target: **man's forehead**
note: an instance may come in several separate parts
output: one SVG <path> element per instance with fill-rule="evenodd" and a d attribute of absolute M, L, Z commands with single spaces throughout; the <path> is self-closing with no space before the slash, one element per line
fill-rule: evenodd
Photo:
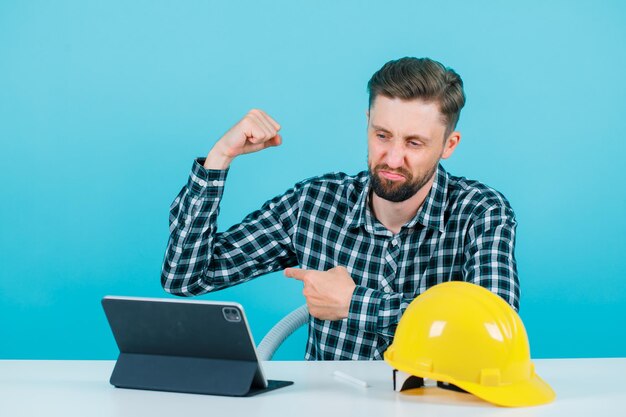
<path fill-rule="evenodd" d="M 404 100 L 379 96 L 374 101 L 369 111 L 369 121 L 370 127 L 382 128 L 390 132 L 401 134 L 404 136 L 417 135 L 428 137 L 437 136 L 440 130 L 442 135 L 446 127 L 437 103 L 424 101 L 419 99 L 411 100 Z"/>

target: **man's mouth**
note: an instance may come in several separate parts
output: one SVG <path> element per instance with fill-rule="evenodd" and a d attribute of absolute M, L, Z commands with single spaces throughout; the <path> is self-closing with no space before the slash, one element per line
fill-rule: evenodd
<path fill-rule="evenodd" d="M 389 171 L 381 170 L 377 171 L 381 177 L 385 179 L 393 181 L 397 181 L 404 180 L 405 176 L 401 175 L 401 174 Z"/>

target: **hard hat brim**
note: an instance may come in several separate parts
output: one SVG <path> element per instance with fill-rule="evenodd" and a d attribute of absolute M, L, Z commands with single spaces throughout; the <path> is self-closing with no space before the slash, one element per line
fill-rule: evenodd
<path fill-rule="evenodd" d="M 400 361 L 396 361 L 387 357 L 386 356 L 385 361 L 394 368 L 419 377 L 452 384 L 486 401 L 499 406 L 510 407 L 521 407 L 543 405 L 551 402 L 556 398 L 556 394 L 550 386 L 533 371 L 531 377 L 526 380 L 508 384 L 501 384 L 493 386 L 486 386 L 479 383 L 474 383 L 455 379 L 449 376 L 433 372 L 429 372 L 417 369 Z"/>
<path fill-rule="evenodd" d="M 555 399 L 556 395 L 550 386 L 535 373 L 529 380 L 513 384 L 494 386 L 492 387 L 479 384 L 459 381 L 449 381 L 452 383 L 480 398 L 491 403 L 501 406 L 510 407 L 520 407 L 541 405 L 549 403 Z"/>

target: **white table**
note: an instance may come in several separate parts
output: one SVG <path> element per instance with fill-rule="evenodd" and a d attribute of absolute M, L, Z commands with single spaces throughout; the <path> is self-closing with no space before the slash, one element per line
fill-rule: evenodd
<path fill-rule="evenodd" d="M 556 402 L 544 406 L 521 408 L 503 408 L 492 405 L 467 394 L 429 387 L 412 394 L 396 393 L 392 390 L 391 370 L 385 362 L 264 362 L 264 369 L 268 378 L 293 380 L 295 385 L 248 398 L 236 398 L 121 389 L 112 387 L 108 381 L 114 361 L 0 361 L 0 417 L 41 416 L 98 416 L 167 417 L 217 416 L 224 417 L 261 416 L 319 417 L 350 416 L 455 416 L 582 416 L 589 417 L 612 416 L 626 416 L 626 358 L 610 359 L 583 359 L 535 360 L 537 371 L 557 392 Z M 359 387 L 334 378 L 332 374 L 336 369 L 368 382 L 369 388 Z"/>

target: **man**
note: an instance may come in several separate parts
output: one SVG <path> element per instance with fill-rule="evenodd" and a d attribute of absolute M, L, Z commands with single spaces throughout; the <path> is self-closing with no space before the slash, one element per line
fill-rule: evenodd
<path fill-rule="evenodd" d="M 305 359 L 379 359 L 392 341 L 395 329 L 404 310 L 413 299 L 430 287 L 445 281 L 462 280 L 479 284 L 498 294 L 517 310 L 519 303 L 519 288 L 514 250 L 516 221 L 513 211 L 505 198 L 496 191 L 475 181 L 449 175 L 438 162 L 452 155 L 462 136 L 455 129 L 465 99 L 461 77 L 452 70 L 431 59 L 404 58 L 386 63 L 369 81 L 369 108 L 367 112 L 368 170 L 352 176 L 341 173 L 329 174 L 300 182 L 284 194 L 273 199 L 224 233 L 216 233 L 216 220 L 229 164 L 238 156 L 281 144 L 280 125 L 262 110 L 252 110 L 219 140 L 204 159 L 195 161 L 188 182 L 172 204 L 170 219 L 171 235 L 163 264 L 162 285 L 167 292 L 183 296 L 202 294 L 246 281 L 262 274 L 283 270 L 287 276 L 304 282 L 303 291 L 311 317 Z"/>

